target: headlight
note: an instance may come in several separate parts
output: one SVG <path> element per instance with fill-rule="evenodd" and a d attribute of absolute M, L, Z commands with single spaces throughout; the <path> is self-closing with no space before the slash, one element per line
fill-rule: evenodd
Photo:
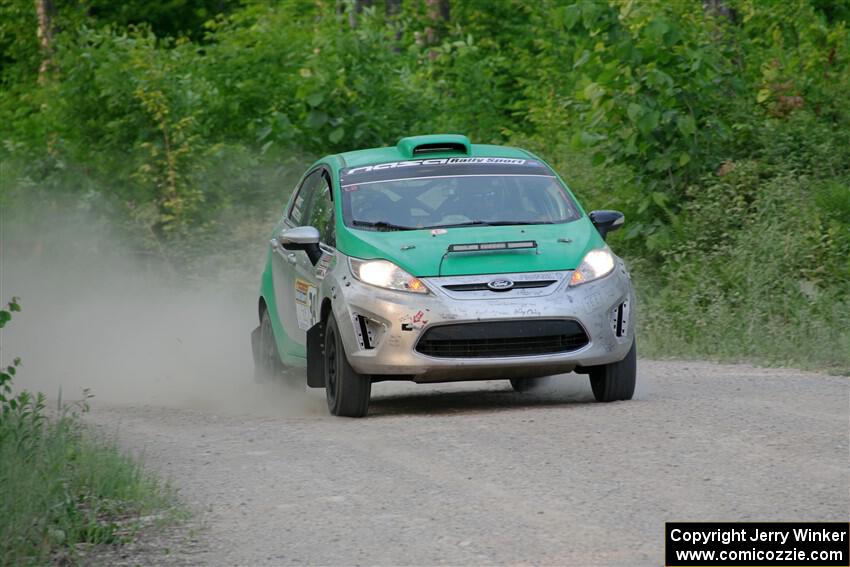
<path fill-rule="evenodd" d="M 608 247 L 592 250 L 586 254 L 578 268 L 573 272 L 570 283 L 571 286 L 582 284 L 598 279 L 610 273 L 613 269 L 615 264 L 615 260 Z"/>
<path fill-rule="evenodd" d="M 386 260 L 362 260 L 354 258 L 348 258 L 352 274 L 359 280 L 368 284 L 383 288 L 418 293 L 428 293 L 427 289 L 423 282 L 400 268 L 393 263 Z"/>

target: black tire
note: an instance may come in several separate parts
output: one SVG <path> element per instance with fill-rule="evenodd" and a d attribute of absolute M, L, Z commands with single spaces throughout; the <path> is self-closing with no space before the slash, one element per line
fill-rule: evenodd
<path fill-rule="evenodd" d="M 369 406 L 371 390 L 371 380 L 369 376 L 359 374 L 351 367 L 347 359 L 337 324 L 332 312 L 325 323 L 324 338 L 324 372 L 327 402 L 330 413 L 337 416 L 354 417 L 362 417 L 367 415 Z"/>
<path fill-rule="evenodd" d="M 519 392 L 528 392 L 532 390 L 540 384 L 543 380 L 543 378 L 515 378 L 510 380 L 511 385 L 514 391 Z"/>
<path fill-rule="evenodd" d="M 264 310 L 261 317 L 258 340 L 258 347 L 255 358 L 255 382 L 269 382 L 281 380 L 285 369 L 280 359 L 272 328 L 270 317 L 267 310 Z"/>
<path fill-rule="evenodd" d="M 636 383 L 636 341 L 633 341 L 631 348 L 625 358 L 621 361 L 589 368 L 589 375 L 591 386 L 596 402 L 608 402 L 632 399 Z"/>

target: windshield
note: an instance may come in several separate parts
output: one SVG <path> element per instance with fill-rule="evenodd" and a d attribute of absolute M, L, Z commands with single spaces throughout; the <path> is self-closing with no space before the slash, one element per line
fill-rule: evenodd
<path fill-rule="evenodd" d="M 566 190 L 548 167 L 536 160 L 501 158 L 447 158 L 403 161 L 341 170 L 341 181 L 344 220 L 347 226 L 369 230 L 405 230 L 460 226 L 489 225 L 546 224 L 569 222 L 580 217 L 578 211 Z"/>

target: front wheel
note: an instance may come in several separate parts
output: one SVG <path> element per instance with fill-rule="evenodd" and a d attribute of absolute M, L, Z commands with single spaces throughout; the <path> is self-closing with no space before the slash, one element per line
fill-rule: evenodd
<path fill-rule="evenodd" d="M 356 417 L 364 417 L 368 412 L 371 390 L 371 380 L 369 376 L 359 374 L 350 366 L 345 353 L 337 324 L 331 312 L 325 325 L 324 350 L 324 372 L 327 403 L 330 413 L 337 416 Z"/>
<path fill-rule="evenodd" d="M 633 341 L 631 348 L 624 359 L 620 361 L 590 368 L 589 375 L 592 391 L 597 402 L 610 402 L 620 400 L 629 400 L 633 398 L 636 382 L 636 341 Z"/>

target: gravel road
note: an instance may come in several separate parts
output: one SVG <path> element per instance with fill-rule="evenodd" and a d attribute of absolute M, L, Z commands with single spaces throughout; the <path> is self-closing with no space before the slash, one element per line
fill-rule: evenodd
<path fill-rule="evenodd" d="M 172 481 L 195 513 L 198 531 L 177 543 L 141 545 L 109 560 L 137 564 L 282 565 L 483 565 L 488 564 L 661 565 L 664 521 L 703 520 L 847 520 L 850 513 L 850 382 L 847 377 L 699 362 L 641 361 L 637 400 L 604 405 L 594 403 L 585 376 L 561 375 L 534 393 L 517 394 L 503 381 L 422 386 L 402 383 L 375 384 L 370 418 L 358 420 L 327 417 L 318 392 L 294 403 L 289 392 L 245 382 L 244 399 L 237 409 L 203 405 L 192 409 L 144 405 L 113 405 L 95 402 L 88 419 L 143 457 L 146 465 Z"/>

